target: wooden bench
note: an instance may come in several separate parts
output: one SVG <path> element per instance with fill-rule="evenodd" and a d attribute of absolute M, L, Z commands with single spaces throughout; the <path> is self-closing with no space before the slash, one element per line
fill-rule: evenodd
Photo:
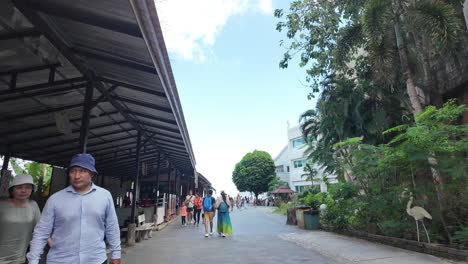
<path fill-rule="evenodd" d="M 142 240 L 147 240 L 147 239 L 152 237 L 152 231 L 154 227 L 154 223 L 145 223 L 145 216 L 146 215 L 142 214 L 138 216 L 138 225 L 136 228 L 135 241 L 138 242 Z M 121 232 L 124 233 L 128 232 L 128 228 L 124 228 L 120 229 Z"/>
<path fill-rule="evenodd" d="M 147 239 L 152 237 L 152 231 L 154 227 L 154 223 L 145 223 L 145 216 L 146 215 L 142 214 L 138 216 L 138 225 L 136 228 L 136 235 L 135 240 L 138 242 L 142 240 L 142 239 L 147 240 Z"/>

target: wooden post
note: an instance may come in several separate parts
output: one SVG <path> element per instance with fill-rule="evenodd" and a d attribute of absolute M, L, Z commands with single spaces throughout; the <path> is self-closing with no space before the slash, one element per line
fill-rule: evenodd
<path fill-rule="evenodd" d="M 134 184 L 132 192 L 133 196 L 131 211 L 131 215 L 130 222 L 128 226 L 127 241 L 127 246 L 134 246 L 135 244 L 135 239 L 136 225 L 134 222 L 135 218 L 136 204 L 137 196 L 136 198 L 137 190 L 139 186 L 140 162 L 140 158 L 141 138 L 141 134 L 142 133 L 138 132 L 137 140 L 136 157 L 135 171 Z"/>
<path fill-rule="evenodd" d="M 11 172 L 8 171 L 8 167 L 10 158 L 10 155 L 5 155 L 4 158 L 1 172 L 0 177 L 0 198 L 7 197 L 9 196 L 8 190 L 9 186 L 9 183 Z"/>

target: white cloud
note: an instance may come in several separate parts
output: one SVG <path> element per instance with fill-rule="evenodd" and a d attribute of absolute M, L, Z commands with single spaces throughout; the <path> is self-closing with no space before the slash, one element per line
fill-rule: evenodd
<path fill-rule="evenodd" d="M 229 18 L 235 15 L 241 15 L 249 10 L 266 14 L 270 14 L 272 9 L 272 0 L 167 0 L 155 0 L 156 5 L 167 48 L 170 52 L 183 59 L 188 60 L 204 61 L 211 48 L 215 43 L 218 34 L 227 22 Z"/>
<path fill-rule="evenodd" d="M 259 0 L 259 5 L 260 9 L 263 13 L 270 14 L 272 13 L 273 9 L 272 4 L 272 0 Z"/>

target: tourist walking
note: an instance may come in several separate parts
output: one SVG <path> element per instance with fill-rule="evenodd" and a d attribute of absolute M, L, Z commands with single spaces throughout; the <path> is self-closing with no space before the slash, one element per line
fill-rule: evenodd
<path fill-rule="evenodd" d="M 229 199 L 231 212 L 233 212 L 234 206 L 235 203 L 233 198 L 230 196 L 229 195 Z"/>
<path fill-rule="evenodd" d="M 186 226 L 186 222 L 187 210 L 187 206 L 184 204 L 186 203 L 182 203 L 180 214 L 181 216 L 182 225 L 185 226 Z"/>
<path fill-rule="evenodd" d="M 187 220 L 189 224 L 192 224 L 192 221 L 194 209 L 194 199 L 193 192 L 190 190 L 188 195 L 186 196 L 185 203 L 187 207 Z"/>
<path fill-rule="evenodd" d="M 241 209 L 241 198 L 239 194 L 238 195 L 236 198 L 236 205 L 238 209 Z"/>
<path fill-rule="evenodd" d="M 226 234 L 232 234 L 232 226 L 229 214 L 230 202 L 225 192 L 221 190 L 221 197 L 219 197 L 216 206 L 217 210 L 218 208 L 217 230 L 218 234 L 223 237 L 226 237 Z"/>
<path fill-rule="evenodd" d="M 212 190 L 208 190 L 208 194 L 203 200 L 204 221 L 205 227 L 205 237 L 208 237 L 208 224 L 210 227 L 210 235 L 214 234 L 213 233 L 213 221 L 215 214 L 215 209 L 216 201 L 214 197 L 212 197 L 213 193 L 213 191 Z"/>
<path fill-rule="evenodd" d="M 194 225 L 199 226 L 201 212 L 202 210 L 202 199 L 198 194 L 195 194 L 194 203 Z"/>
<path fill-rule="evenodd" d="M 120 238 L 120 232 L 112 196 L 110 192 L 93 184 L 92 179 L 97 173 L 94 158 L 89 154 L 78 154 L 72 157 L 71 162 L 67 170 L 68 177 L 71 185 L 64 189 L 54 194 L 48 199 L 39 222 L 34 229 L 33 238 L 30 245 L 30 250 L 27 256 L 30 264 L 38 263 L 48 238 L 52 237 L 52 245 L 47 257 L 47 264 L 61 264 L 65 263 L 82 264 L 96 264 L 107 263 L 106 245 L 105 238 L 109 247 L 111 258 L 110 264 L 120 264 L 121 253 Z"/>
<path fill-rule="evenodd" d="M 17 175 L 13 180 L 12 184 L 9 188 L 9 198 L 4 200 L 0 200 L 0 264 L 21 264 L 26 263 L 26 252 L 32 237 L 34 227 L 40 218 L 40 211 L 36 202 L 29 199 L 34 190 L 34 185 L 32 176 L 28 175 Z"/>

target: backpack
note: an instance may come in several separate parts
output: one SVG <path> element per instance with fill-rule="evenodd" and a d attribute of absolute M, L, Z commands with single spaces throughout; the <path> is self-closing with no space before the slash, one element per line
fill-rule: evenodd
<path fill-rule="evenodd" d="M 229 209 L 228 208 L 227 204 L 224 202 L 222 202 L 219 207 L 218 211 L 221 213 L 227 213 Z"/>
<path fill-rule="evenodd" d="M 212 197 L 205 197 L 203 201 L 203 209 L 205 212 L 209 212 L 213 211 Z"/>

